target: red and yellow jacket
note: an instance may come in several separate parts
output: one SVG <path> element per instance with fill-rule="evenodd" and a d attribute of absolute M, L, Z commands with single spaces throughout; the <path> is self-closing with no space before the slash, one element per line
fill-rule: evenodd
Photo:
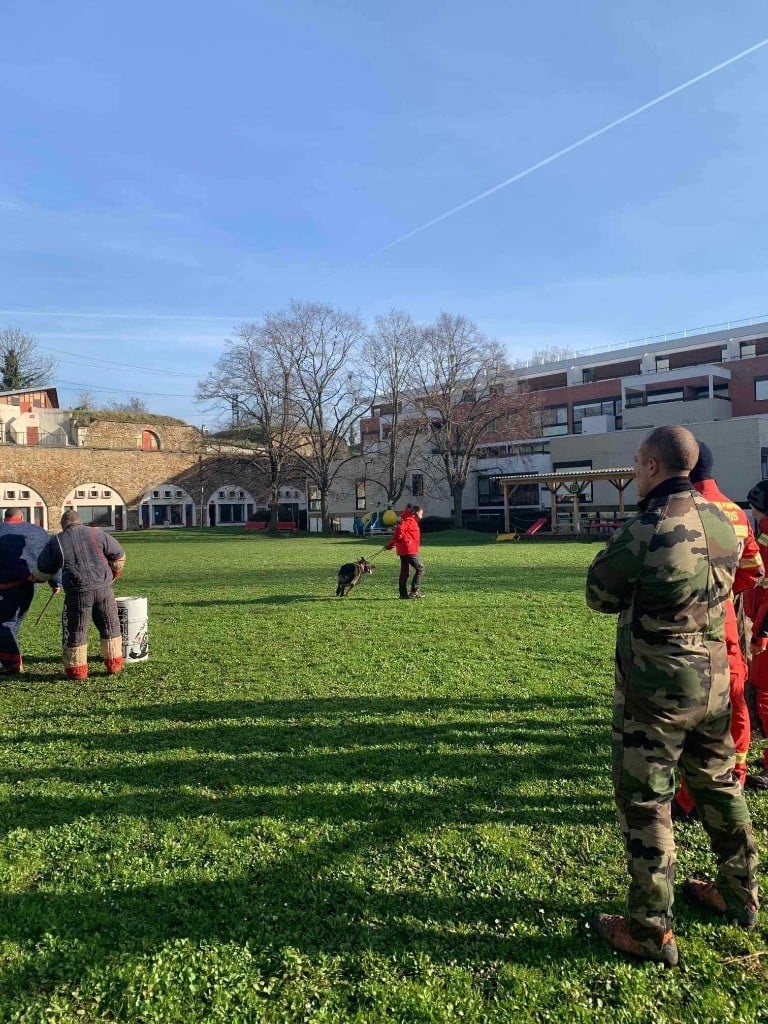
<path fill-rule="evenodd" d="M 764 579 L 761 584 L 745 603 L 745 610 L 753 622 L 752 641 L 762 648 L 768 648 L 768 580 Z M 757 522 L 757 545 L 764 565 L 768 565 L 768 516 L 763 516 Z"/>

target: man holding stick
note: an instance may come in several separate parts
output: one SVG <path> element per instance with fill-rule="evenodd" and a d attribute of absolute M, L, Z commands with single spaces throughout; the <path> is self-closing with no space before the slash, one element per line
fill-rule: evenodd
<path fill-rule="evenodd" d="M 125 552 L 114 538 L 100 529 L 84 525 L 79 514 L 70 508 L 61 517 L 62 532 L 49 540 L 37 559 L 37 575 L 44 579 L 61 571 L 65 596 L 63 619 L 63 658 L 65 673 L 69 678 L 84 679 L 88 677 L 87 642 L 88 628 L 92 617 L 100 635 L 102 658 L 108 674 L 119 673 L 123 666 L 122 639 L 116 603 L 111 584 L 121 573 L 125 562 Z"/>

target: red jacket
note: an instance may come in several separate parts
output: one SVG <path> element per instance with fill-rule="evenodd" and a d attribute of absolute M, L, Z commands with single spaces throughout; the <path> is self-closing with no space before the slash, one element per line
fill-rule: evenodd
<path fill-rule="evenodd" d="M 752 591 L 757 587 L 755 594 L 746 599 L 754 604 L 760 600 L 758 594 L 768 594 L 768 592 L 760 586 L 764 578 L 764 569 L 760 550 L 750 528 L 746 512 L 720 491 L 715 480 L 709 478 L 693 484 L 697 492 L 708 501 L 717 506 L 731 522 L 738 541 L 739 549 L 739 558 L 733 586 L 733 595 Z M 732 600 L 728 600 L 725 609 L 725 638 L 730 658 L 737 657 L 740 650 L 738 624 Z"/>
<path fill-rule="evenodd" d="M 748 595 L 748 599 L 745 603 L 745 611 L 753 622 L 752 640 L 763 647 L 768 646 L 768 582 L 764 579 L 756 590 Z M 764 564 L 768 564 L 768 517 L 762 516 L 757 522 L 757 542 Z"/>
<path fill-rule="evenodd" d="M 400 521 L 395 528 L 390 541 L 386 547 L 387 551 L 395 548 L 399 556 L 418 555 L 420 545 L 420 530 L 418 518 L 409 511 L 404 511 Z"/>

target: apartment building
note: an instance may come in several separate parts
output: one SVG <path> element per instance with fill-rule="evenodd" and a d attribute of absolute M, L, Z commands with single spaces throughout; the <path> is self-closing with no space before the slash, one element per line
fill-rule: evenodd
<path fill-rule="evenodd" d="M 750 486 L 758 479 L 768 478 L 768 320 L 726 324 L 669 336 L 609 346 L 553 363 L 521 368 L 517 373 L 517 387 L 531 394 L 535 406 L 533 438 L 494 439 L 481 448 L 463 497 L 465 518 L 499 515 L 503 507 L 500 487 L 494 476 L 515 473 L 528 474 L 577 469 L 603 469 L 631 466 L 639 440 L 652 428 L 666 424 L 685 424 L 714 450 L 718 480 L 725 491 L 742 503 Z M 429 470 L 429 452 L 414 470 L 415 485 L 410 487 L 402 503 L 416 494 L 432 513 L 450 515 L 451 499 L 441 488 L 429 486 L 440 474 Z M 579 499 L 583 507 L 609 512 L 617 509 L 617 492 L 609 483 L 595 482 Z M 549 509 L 550 493 L 534 482 L 516 488 L 512 500 L 518 509 Z M 392 411 L 382 406 L 361 427 L 363 448 L 377 437 L 384 438 Z M 363 469 L 353 484 L 356 511 L 381 506 L 381 494 L 367 486 Z M 624 500 L 630 506 L 636 502 L 636 491 L 631 483 Z"/>

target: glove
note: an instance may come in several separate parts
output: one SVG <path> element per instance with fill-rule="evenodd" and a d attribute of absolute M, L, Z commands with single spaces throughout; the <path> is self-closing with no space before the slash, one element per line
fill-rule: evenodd
<path fill-rule="evenodd" d="M 53 580 L 48 580 L 48 584 L 52 591 L 54 595 L 58 594 L 62 588 Z"/>

